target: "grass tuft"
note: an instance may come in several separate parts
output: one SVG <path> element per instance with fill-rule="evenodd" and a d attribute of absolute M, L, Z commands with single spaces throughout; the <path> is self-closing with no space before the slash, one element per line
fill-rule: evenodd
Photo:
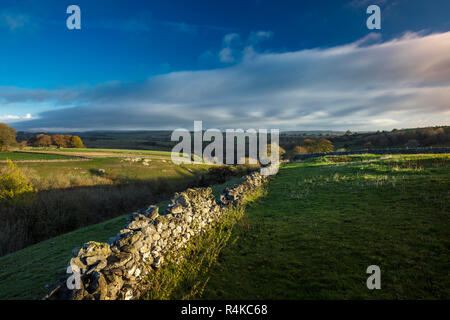
<path fill-rule="evenodd" d="M 190 240 L 188 245 L 185 249 L 178 251 L 174 251 L 165 258 L 166 264 L 150 274 L 146 281 L 149 288 L 148 292 L 141 297 L 145 300 L 191 300 L 201 297 L 210 278 L 208 274 L 211 268 L 217 261 L 219 255 L 229 242 L 238 240 L 232 238 L 234 226 L 245 217 L 245 207 L 251 206 L 256 200 L 264 195 L 264 188 L 262 187 L 253 193 L 247 196 L 244 204 L 226 213 L 217 225 L 200 235 Z"/>

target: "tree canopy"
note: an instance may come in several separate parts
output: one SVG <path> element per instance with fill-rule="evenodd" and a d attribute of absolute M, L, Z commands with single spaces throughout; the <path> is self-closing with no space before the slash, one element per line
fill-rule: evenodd
<path fill-rule="evenodd" d="M 37 147 L 48 147 L 52 145 L 56 146 L 59 148 L 63 147 L 64 148 L 84 148 L 84 145 L 80 137 L 71 135 L 64 135 L 56 134 L 51 136 L 44 134 L 37 134 L 28 141 L 29 145 Z"/>
<path fill-rule="evenodd" d="M 2 151 L 7 150 L 9 146 L 14 145 L 16 142 L 16 133 L 15 129 L 12 128 L 6 124 L 2 123 L 0 123 L 0 151 Z"/>
<path fill-rule="evenodd" d="M 76 136 L 72 136 L 70 142 L 70 147 L 75 148 L 83 148 L 84 146 L 84 145 L 80 137 Z"/>
<path fill-rule="evenodd" d="M 318 140 L 311 139 L 307 138 L 309 139 L 305 139 L 301 145 L 294 148 L 294 152 L 296 152 L 296 154 L 315 153 L 325 153 L 332 152 L 334 151 L 334 147 L 332 142 L 324 138 L 316 139 Z"/>

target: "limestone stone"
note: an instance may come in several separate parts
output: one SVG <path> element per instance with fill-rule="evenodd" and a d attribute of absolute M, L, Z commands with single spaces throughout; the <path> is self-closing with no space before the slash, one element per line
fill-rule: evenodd
<path fill-rule="evenodd" d="M 178 263 L 180 256 L 177 250 L 186 247 L 189 239 L 216 225 L 224 213 L 243 202 L 246 196 L 254 191 L 268 179 L 256 173 L 251 173 L 240 183 L 224 190 L 217 200 L 212 193 L 211 188 L 190 188 L 183 192 L 177 193 L 172 198 L 164 215 L 159 215 L 159 207 L 151 206 L 144 210 L 132 213 L 128 217 L 128 223 L 116 236 L 109 238 L 108 243 L 88 242 L 79 248 L 75 248 L 71 253 L 75 256 L 69 261 L 69 265 L 82 270 L 82 281 L 84 290 L 76 290 L 70 291 L 64 282 L 68 274 L 54 288 L 46 298 L 51 299 L 105 299 L 109 300 L 138 298 L 143 288 L 142 276 L 151 276 L 152 268 L 160 268 L 164 263 L 164 258 L 171 252 L 171 261 Z"/>

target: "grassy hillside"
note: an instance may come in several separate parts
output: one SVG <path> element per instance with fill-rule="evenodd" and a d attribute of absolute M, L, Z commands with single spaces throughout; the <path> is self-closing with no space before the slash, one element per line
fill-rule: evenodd
<path fill-rule="evenodd" d="M 5 299 L 42 299 L 47 292 L 46 284 L 55 284 L 57 279 L 65 274 L 65 269 L 70 258 L 72 249 L 77 247 L 88 241 L 97 241 L 104 242 L 117 233 L 126 223 L 127 214 L 107 221 L 70 232 L 39 243 L 0 258 L 0 300 Z M 237 183 L 240 179 L 237 178 L 220 185 L 212 186 L 213 192 L 216 196 L 227 186 Z M 167 200 L 158 204 L 162 212 L 167 204 Z"/>
<path fill-rule="evenodd" d="M 85 226 L 98 223 L 137 209 L 151 202 L 157 202 L 170 196 L 173 192 L 183 190 L 189 186 L 197 186 L 208 171 L 209 165 L 176 165 L 167 157 L 171 153 L 156 151 L 112 150 L 69 149 L 27 148 L 26 152 L 13 152 L 0 154 L 0 161 L 2 156 L 18 160 L 39 160 L 39 162 L 23 162 L 17 163 L 20 169 L 36 190 L 27 200 L 15 203 L 1 202 L 0 207 L 0 256 L 23 248 L 27 246 Z M 7 166 L 6 162 L 0 162 L 0 172 Z M 89 156 L 83 161 L 79 161 L 78 155 Z M 67 160 L 63 162 L 45 161 L 62 159 Z"/>
<path fill-rule="evenodd" d="M 21 168 L 40 190 L 46 190 L 60 188 L 122 183 L 134 181 L 146 181 L 159 178 L 174 179 L 182 179 L 186 177 L 192 177 L 196 173 L 205 172 L 208 166 L 194 165 L 176 165 L 167 160 L 151 159 L 148 163 L 127 161 L 117 157 L 95 157 L 88 161 L 58 162 L 41 162 L 19 163 Z M 106 170 L 104 174 L 98 174 L 100 169 Z"/>
<path fill-rule="evenodd" d="M 229 246 L 224 248 L 218 262 L 208 274 L 209 281 L 201 298 L 212 299 L 449 299 L 450 241 L 450 155 L 403 155 L 390 156 L 360 155 L 355 156 L 317 158 L 301 163 L 288 164 L 282 167 L 279 174 L 268 185 L 266 196 L 254 202 L 234 229 Z M 89 240 L 104 241 L 114 234 L 125 224 L 125 215 L 53 238 L 0 258 L 0 299 L 40 299 L 46 292 L 45 285 L 53 283 L 61 274 L 74 248 Z M 377 264 L 381 269 L 381 290 L 370 291 L 366 287 L 366 267 Z M 214 188 L 216 194 L 223 189 L 222 185 Z"/>
<path fill-rule="evenodd" d="M 420 147 L 446 147 L 450 146 L 450 126 L 435 127 L 415 128 L 387 131 L 382 131 L 363 133 L 352 133 L 330 138 L 336 148 L 345 148 L 350 150 L 370 148 L 403 148 L 407 147 L 411 148 Z"/>
<path fill-rule="evenodd" d="M 203 298 L 212 299 L 417 299 L 450 299 L 450 216 L 450 155 L 416 155 L 411 156 L 384 156 L 334 157 L 331 161 L 324 158 L 314 159 L 308 162 L 285 165 L 280 171 L 279 176 L 270 183 L 267 196 L 247 211 L 248 219 L 243 219 L 234 233 L 234 245 L 225 248 L 218 264 L 211 273 L 209 282 Z M 366 286 L 366 268 L 370 265 L 378 265 L 381 269 L 381 290 L 369 291 Z"/>
<path fill-rule="evenodd" d="M 99 224 L 83 228 L 39 243 L 0 258 L 0 299 L 42 299 L 47 292 L 46 285 L 55 283 L 58 278 L 64 275 L 67 264 L 72 255 L 71 254 L 72 249 L 79 246 L 88 241 L 105 241 L 110 237 L 119 231 L 126 221 L 126 214 Z"/>

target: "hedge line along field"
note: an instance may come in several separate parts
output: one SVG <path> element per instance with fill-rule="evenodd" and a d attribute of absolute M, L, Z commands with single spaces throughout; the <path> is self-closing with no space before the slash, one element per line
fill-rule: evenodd
<path fill-rule="evenodd" d="M 450 299 L 450 155 L 400 155 L 395 156 L 363 156 L 340 158 L 320 158 L 300 163 L 289 164 L 280 169 L 280 173 L 269 185 L 267 195 L 253 207 L 247 210 L 247 219 L 243 219 L 234 230 L 232 245 L 225 248 L 219 258 L 218 263 L 209 274 L 209 281 L 202 298 L 212 299 Z M 366 286 L 366 267 L 377 264 L 381 269 L 381 290 L 368 290 Z"/>

